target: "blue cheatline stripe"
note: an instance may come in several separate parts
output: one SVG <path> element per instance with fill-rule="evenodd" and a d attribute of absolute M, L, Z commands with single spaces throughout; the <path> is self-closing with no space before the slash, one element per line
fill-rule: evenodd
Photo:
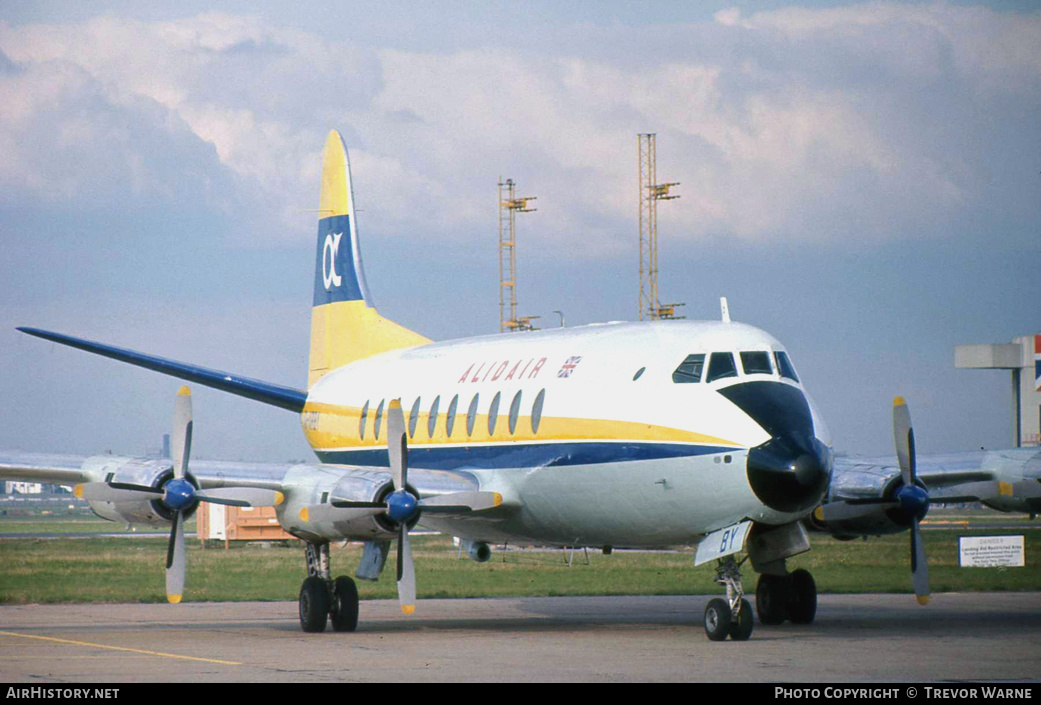
<path fill-rule="evenodd" d="M 346 214 L 319 219 L 315 273 L 314 306 L 324 305 L 332 302 L 361 300 L 364 298 L 355 267 L 352 236 L 349 218 Z"/>
<path fill-rule="evenodd" d="M 735 447 L 719 446 L 704 446 L 664 443 L 619 442 L 557 442 L 534 444 L 508 444 L 456 447 L 440 447 L 408 446 L 408 462 L 410 467 L 439 470 L 478 467 L 487 469 L 586 465 L 641 460 L 687 457 L 737 451 Z M 389 466 L 387 449 L 342 450 L 326 451 L 315 449 L 319 459 L 325 463 L 377 466 Z"/>
<path fill-rule="evenodd" d="M 305 391 L 273 384 L 220 371 L 175 361 L 87 340 L 33 328 L 19 327 L 20 332 L 159 372 L 299 413 L 303 410 L 307 395 Z"/>

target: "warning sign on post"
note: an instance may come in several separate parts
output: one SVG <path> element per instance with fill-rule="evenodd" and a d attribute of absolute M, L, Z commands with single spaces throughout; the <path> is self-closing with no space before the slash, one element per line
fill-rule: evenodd
<path fill-rule="evenodd" d="M 959 563 L 961 567 L 1025 567 L 1024 536 L 959 537 Z"/>

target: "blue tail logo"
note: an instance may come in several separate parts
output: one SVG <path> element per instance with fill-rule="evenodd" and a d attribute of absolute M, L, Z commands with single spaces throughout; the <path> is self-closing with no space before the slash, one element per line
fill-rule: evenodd
<path fill-rule="evenodd" d="M 350 218 L 346 215 L 337 215 L 319 220 L 315 273 L 314 307 L 334 302 L 360 300 L 364 299 L 356 267 L 355 242 L 351 232 Z"/>

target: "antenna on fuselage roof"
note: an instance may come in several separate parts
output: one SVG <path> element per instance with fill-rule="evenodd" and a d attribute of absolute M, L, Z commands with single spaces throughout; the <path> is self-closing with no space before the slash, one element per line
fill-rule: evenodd
<path fill-rule="evenodd" d="M 726 297 L 720 297 L 721 316 L 722 322 L 730 323 L 731 321 L 727 299 Z"/>

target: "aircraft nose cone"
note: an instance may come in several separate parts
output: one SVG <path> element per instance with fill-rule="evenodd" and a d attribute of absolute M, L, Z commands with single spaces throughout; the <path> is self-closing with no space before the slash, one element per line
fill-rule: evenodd
<path fill-rule="evenodd" d="M 794 513 L 808 511 L 819 504 L 827 489 L 831 472 L 830 451 L 814 438 L 795 435 L 775 436 L 775 438 L 748 451 L 747 476 L 754 493 L 766 506 L 779 512 Z"/>

